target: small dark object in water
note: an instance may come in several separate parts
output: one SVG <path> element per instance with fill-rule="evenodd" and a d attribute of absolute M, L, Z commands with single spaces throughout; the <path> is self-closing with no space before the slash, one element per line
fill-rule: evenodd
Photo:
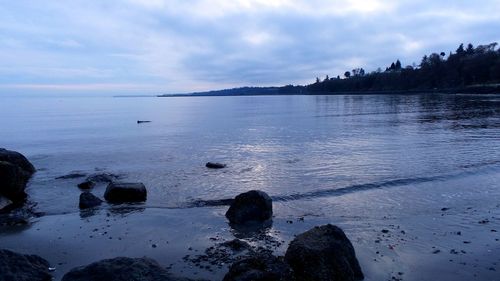
<path fill-rule="evenodd" d="M 144 184 L 140 183 L 117 183 L 115 182 L 108 185 L 104 195 L 105 199 L 109 202 L 114 203 L 135 202 L 139 202 L 146 201 L 147 196 L 147 192 Z"/>
<path fill-rule="evenodd" d="M 89 192 L 84 192 L 80 194 L 79 203 L 79 207 L 80 209 L 84 209 L 91 208 L 99 206 L 102 202 L 103 201 L 91 193 Z"/>
<path fill-rule="evenodd" d="M 137 124 L 145 123 L 149 123 L 152 121 L 146 120 L 137 120 Z"/>
<path fill-rule="evenodd" d="M 226 166 L 226 164 L 219 163 L 215 162 L 207 162 L 205 166 L 208 168 L 217 169 L 225 168 Z"/>
<path fill-rule="evenodd" d="M 450 208 L 443 207 L 441 210 L 442 211 L 446 211 L 450 209 Z"/>
<path fill-rule="evenodd" d="M 78 188 L 83 189 L 90 189 L 94 187 L 95 185 L 95 183 L 91 181 L 85 181 L 83 182 L 79 184 L 78 183 Z"/>

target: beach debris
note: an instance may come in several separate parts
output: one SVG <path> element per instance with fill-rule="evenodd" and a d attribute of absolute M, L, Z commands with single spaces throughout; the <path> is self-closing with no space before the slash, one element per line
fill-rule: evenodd
<path fill-rule="evenodd" d="M 155 260 L 148 258 L 139 258 L 117 257 L 112 259 L 107 259 L 92 263 L 86 266 L 74 268 L 63 276 L 62 281 L 86 281 L 90 280 L 95 281 L 106 281 L 110 280 L 117 281 L 128 281 L 132 280 L 151 281 L 162 281 L 183 280 L 187 281 L 191 279 L 181 279 L 173 276 L 164 268 L 158 264 Z"/>
<path fill-rule="evenodd" d="M 207 162 L 205 166 L 208 168 L 215 169 L 221 169 L 226 167 L 226 164 L 224 164 L 216 162 Z"/>
<path fill-rule="evenodd" d="M 272 200 L 267 193 L 257 190 L 252 190 L 247 192 L 240 194 L 234 199 L 225 215 L 231 223 L 236 224 L 244 224 L 248 222 L 254 221 L 260 222 L 268 220 L 272 218 L 273 211 L 272 206 Z"/>
<path fill-rule="evenodd" d="M 233 281 L 256 280 L 265 280 L 286 281 L 295 280 L 293 274 L 292 270 L 288 264 L 284 262 L 282 258 L 276 257 L 268 253 L 258 253 L 233 263 L 230 267 L 229 271 L 224 277 L 223 281 Z"/>
<path fill-rule="evenodd" d="M 355 251 L 350 241 L 345 234 L 339 227 L 329 224 L 321 226 L 315 227 L 297 236 L 290 244 L 285 255 L 285 260 L 292 268 L 297 280 L 361 280 L 365 278 L 355 254 Z"/>
<path fill-rule="evenodd" d="M 247 250 L 251 249 L 251 245 L 246 242 L 242 240 L 238 239 L 232 239 L 234 240 L 227 241 L 221 244 L 221 245 L 230 249 L 234 251 L 238 251 Z"/>
<path fill-rule="evenodd" d="M 0 249 L 0 280 L 32 281 L 48 281 L 53 280 L 49 269 L 50 267 L 49 262 L 42 258 L 36 255 L 25 255 L 17 253 L 4 249 Z"/>
<path fill-rule="evenodd" d="M 104 197 L 107 201 L 113 203 L 136 202 L 141 202 L 146 201 L 147 197 L 147 191 L 143 183 L 123 183 L 111 182 L 107 187 L 105 192 Z"/>
<path fill-rule="evenodd" d="M 137 120 L 137 124 L 145 123 L 149 123 L 153 121 L 147 120 Z"/>
<path fill-rule="evenodd" d="M 91 193 L 89 192 L 84 192 L 80 194 L 79 201 L 79 208 L 82 209 L 86 209 L 96 207 L 100 205 L 103 201 Z"/>

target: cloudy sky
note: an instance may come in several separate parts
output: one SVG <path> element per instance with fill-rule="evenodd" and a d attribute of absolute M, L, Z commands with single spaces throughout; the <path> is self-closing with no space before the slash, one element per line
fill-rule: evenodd
<path fill-rule="evenodd" d="M 422 56 L 431 52 L 452 51 L 462 42 L 471 42 L 475 45 L 500 41 L 500 0 L 463 1 L 459 0 L 397 0 L 341 0 L 131 0 L 70 0 L 66 1 L 52 0 L 36 1 L 17 0 L 0 2 L 0 93 L 44 93 L 51 92 L 105 94 L 148 94 L 190 92 L 250 85 L 258 86 L 312 83 L 316 77 L 335 76 L 356 67 L 362 67 L 369 71 L 386 66 L 398 58 L 405 65 L 419 62 Z"/>

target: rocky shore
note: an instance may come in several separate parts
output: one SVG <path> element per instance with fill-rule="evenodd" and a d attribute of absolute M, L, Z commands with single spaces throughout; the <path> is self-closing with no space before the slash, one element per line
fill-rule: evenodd
<path fill-rule="evenodd" d="M 319 281 L 328 280 L 360 280 L 364 278 L 351 242 L 340 228 L 330 224 L 312 228 L 291 241 L 285 256 L 274 256 L 271 250 L 260 248 L 255 249 L 247 243 L 237 239 L 221 244 L 235 251 L 245 251 L 245 253 L 232 260 L 222 253 L 232 264 L 223 281 L 268 280 L 291 280 L 302 281 L 315 280 Z M 97 261 L 90 264 L 72 269 L 62 277 L 62 281 L 79 281 L 88 280 L 99 281 L 110 280 L 123 281 L 127 280 L 148 281 L 193 280 L 172 275 L 167 269 L 151 258 L 116 257 Z M 27 209 L 28 203 L 25 189 L 30 178 L 36 170 L 32 164 L 20 153 L 0 148 L 0 202 L 1 222 L 5 225 L 12 225 L 19 219 L 11 215 Z M 237 196 L 233 199 L 225 215 L 233 229 L 244 232 L 251 236 L 272 224 L 273 214 L 273 203 L 271 197 L 263 191 L 251 190 Z M 120 176 L 102 173 L 88 176 L 78 187 L 82 190 L 79 200 L 79 208 L 83 210 L 91 210 L 100 206 L 105 201 L 92 194 L 92 190 L 99 182 L 108 184 L 103 198 L 111 205 L 131 204 L 147 200 L 147 190 L 143 183 L 119 182 Z M 43 281 L 52 280 L 51 272 L 55 270 L 47 260 L 35 255 L 25 255 L 5 249 L 0 249 L 0 281 L 14 280 L 25 281 Z M 84 178 L 86 175 L 74 173 L 58 177 L 58 179 Z M 221 257 L 221 253 L 211 252 L 207 249 L 205 260 Z M 206 168 L 225 168 L 225 164 L 208 162 Z M 25 219 L 26 224 L 29 219 L 29 213 Z M 257 234 L 253 239 L 260 239 Z"/>
<path fill-rule="evenodd" d="M 194 198 L 179 207 L 172 208 L 154 205 L 158 194 L 150 180 L 140 184 L 142 177 L 130 176 L 128 171 L 99 169 L 71 170 L 60 173 L 48 169 L 33 156 L 38 172 L 27 181 L 20 177 L 1 186 L 0 243 L 1 247 L 0 280 L 41 280 L 46 276 L 58 281 L 71 272 L 70 277 L 93 281 L 90 276 L 121 276 L 113 270 L 123 271 L 120 266 L 126 265 L 127 269 L 136 268 L 138 272 L 155 271 L 154 280 L 319 280 L 327 275 L 334 280 L 359 280 L 363 276 L 366 281 L 391 280 L 413 281 L 439 279 L 444 281 L 469 280 L 495 280 L 498 273 L 500 220 L 497 183 L 499 179 L 498 169 L 490 169 L 481 173 L 443 180 L 368 190 L 340 196 L 288 201 L 279 196 L 256 190 L 237 195 L 233 198 L 198 200 Z M 0 150 L 10 156 L 2 158 L 8 168 L 1 175 L 23 175 L 23 156 L 12 151 Z M 196 168 L 210 177 L 223 177 L 234 170 L 232 166 L 214 170 L 201 164 Z M 66 204 L 64 211 L 57 214 L 39 206 Z M 118 186 L 118 198 L 106 196 L 106 190 Z M 49 193 L 44 192 L 50 185 L 58 186 Z M 342 256 L 330 255 L 331 252 L 342 252 Z M 24 273 L 13 279 L 19 269 Z M 28 195 L 11 197 L 11 193 Z M 6 188 L 16 187 L 15 192 Z M 67 198 L 62 202 L 61 193 Z"/>

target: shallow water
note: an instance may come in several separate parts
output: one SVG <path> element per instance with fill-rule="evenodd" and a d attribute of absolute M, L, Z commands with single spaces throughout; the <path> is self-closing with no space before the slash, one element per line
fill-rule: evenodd
<path fill-rule="evenodd" d="M 37 253 L 59 265 L 58 278 L 72 267 L 107 257 L 121 255 L 154 257 L 166 266 L 172 262 L 175 273 L 219 279 L 226 269 L 214 272 L 195 271 L 179 261 L 189 245 L 201 253 L 216 233 L 227 240 L 236 235 L 224 219 L 225 206 L 194 208 L 194 202 L 230 198 L 249 189 L 265 190 L 275 199 L 275 219 L 269 234 L 286 243 L 275 251 L 281 255 L 292 236 L 316 225 L 329 222 L 341 225 L 353 242 L 368 280 L 389 279 L 393 276 L 407 280 L 427 280 L 443 271 L 442 280 L 486 280 L 495 275 L 492 270 L 500 260 L 500 246 L 497 233 L 490 230 L 499 228 L 500 168 L 500 96 L 448 95 L 357 95 L 353 96 L 279 96 L 168 98 L 58 97 L 45 98 L 29 97 L 2 98 L 0 105 L 0 146 L 24 153 L 38 169 L 29 186 L 30 200 L 37 202 L 36 209 L 46 214 L 27 229 L 11 229 L 0 234 L 0 243 L 22 252 Z M 87 217 L 78 211 L 78 184 L 82 179 L 54 179 L 72 172 L 91 173 L 108 172 L 122 175 L 124 181 L 142 181 L 148 188 L 148 202 L 124 214 L 105 205 L 93 216 Z M 472 252 L 456 257 L 447 252 L 463 245 L 463 239 L 473 239 Z M 211 170 L 203 167 L 208 160 L 228 163 L 227 169 Z M 105 186 L 100 184 L 92 192 L 102 197 Z M 381 228 L 391 229 L 392 237 L 381 237 Z M 483 229 L 477 222 L 488 217 L 491 223 Z M 447 254 L 434 256 L 432 247 L 438 247 Z M 151 249 L 150 243 L 157 243 L 162 251 Z M 452 235 L 459 228 L 467 237 Z M 151 123 L 137 124 L 136 120 L 151 120 Z M 442 207 L 452 208 L 446 213 L 439 211 Z M 90 233 L 97 228 L 100 235 Z"/>
<path fill-rule="evenodd" d="M 80 98 L 76 97 L 44 98 L 3 98 L 0 107 L 0 146 L 20 151 L 27 155 L 39 170 L 31 184 L 31 194 L 41 210 L 48 213 L 73 212 L 78 191 L 74 186 L 82 180 L 54 180 L 59 176 L 75 171 L 86 173 L 105 171 L 124 175 L 124 180 L 145 182 L 150 195 L 147 205 L 159 207 L 182 207 L 191 201 L 229 198 L 248 189 L 261 189 L 282 200 L 300 200 L 311 197 L 326 197 L 347 192 L 434 180 L 466 173 L 473 173 L 486 167 L 500 167 L 500 103 L 497 96 L 445 95 L 418 95 L 404 96 L 377 95 L 373 96 L 292 96 L 166 98 Z M 208 161 L 227 162 L 228 168 L 216 171 L 206 169 L 203 164 Z M 60 200 L 57 205 L 51 201 L 55 193 Z M 135 120 L 151 120 L 151 123 L 137 124 Z"/>

